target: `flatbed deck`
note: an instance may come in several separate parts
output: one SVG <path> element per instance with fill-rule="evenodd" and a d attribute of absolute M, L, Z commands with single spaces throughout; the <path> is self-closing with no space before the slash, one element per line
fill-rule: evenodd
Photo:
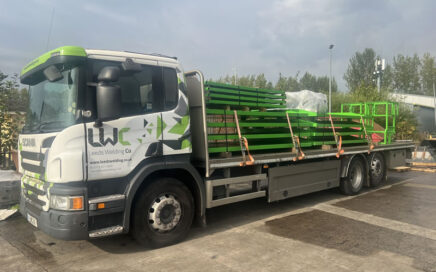
<path fill-rule="evenodd" d="M 283 99 L 284 92 L 272 90 L 261 90 L 254 88 L 250 89 L 218 83 L 207 83 L 205 89 L 204 78 L 199 70 L 185 73 L 190 92 L 189 93 L 192 140 L 192 157 L 197 167 L 205 169 L 205 178 L 211 178 L 213 170 L 238 167 L 244 162 L 237 134 L 235 116 L 240 116 L 239 127 L 243 137 L 250 141 L 250 152 L 254 160 L 250 165 L 257 165 L 292 162 L 296 159 L 297 155 L 293 150 L 294 146 L 291 140 L 290 125 L 286 120 L 288 116 L 294 125 L 294 133 L 302 139 L 308 137 L 299 143 L 306 157 L 300 162 L 323 158 L 335 158 L 338 151 L 333 133 L 342 137 L 342 156 L 356 154 L 364 154 L 370 151 L 370 147 L 373 143 L 367 140 L 367 129 L 369 134 L 384 134 L 383 141 L 376 145 L 370 152 L 409 149 L 413 149 L 415 144 L 411 141 L 401 141 L 391 142 L 393 132 L 388 129 L 395 127 L 395 117 L 397 107 L 393 107 L 391 103 L 381 102 L 361 104 L 345 104 L 341 107 L 350 107 L 349 112 L 342 109 L 340 113 L 333 113 L 323 116 L 318 116 L 317 113 L 301 110 L 267 111 L 255 108 L 245 109 L 234 108 L 230 104 L 225 108 L 208 107 L 207 96 L 217 88 L 241 97 L 246 91 L 264 97 L 266 91 L 271 91 L 272 98 Z M 372 128 L 373 124 L 367 120 L 379 116 L 385 118 L 386 131 L 377 131 Z M 386 108 L 384 113 L 378 113 L 375 109 L 378 104 Z M 334 126 L 329 119 L 331 115 L 334 119 Z M 357 114 L 353 108 L 360 107 Z M 330 131 L 333 125 L 337 131 Z M 288 142 L 281 141 L 286 138 L 290 138 Z M 222 127 L 226 131 L 219 131 Z"/>
<path fill-rule="evenodd" d="M 255 154 L 253 155 L 255 165 L 271 163 L 289 162 L 294 160 L 296 158 L 296 154 L 292 152 L 274 152 L 276 153 Z M 209 158 L 209 169 L 216 169 L 239 166 L 242 161 L 242 155 L 240 156 L 233 156 L 229 158 Z M 304 150 L 305 158 L 303 161 L 311 159 L 335 157 L 338 150 L 333 146 L 333 148 L 329 150 L 314 149 L 310 150 Z M 412 141 L 399 141 L 391 144 L 381 145 L 375 146 L 371 152 L 414 148 L 415 146 Z M 369 149 L 367 145 L 360 145 L 358 146 L 343 147 L 344 152 L 341 156 L 368 152 Z"/>

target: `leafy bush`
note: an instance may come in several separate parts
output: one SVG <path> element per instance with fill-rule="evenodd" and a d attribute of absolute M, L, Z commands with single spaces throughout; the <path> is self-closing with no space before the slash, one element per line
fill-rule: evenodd
<path fill-rule="evenodd" d="M 17 147 L 18 135 L 21 128 L 24 122 L 24 114 L 18 112 L 27 108 L 27 99 L 22 98 L 27 97 L 27 91 L 20 91 L 18 88 L 17 75 L 14 75 L 10 80 L 6 80 L 8 76 L 0 72 L 0 152 L 9 150 Z"/>

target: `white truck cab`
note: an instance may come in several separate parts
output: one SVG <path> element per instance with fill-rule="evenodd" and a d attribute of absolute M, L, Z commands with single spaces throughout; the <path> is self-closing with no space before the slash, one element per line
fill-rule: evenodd
<path fill-rule="evenodd" d="M 130 213 L 136 192 L 149 172 L 166 171 L 170 168 L 179 170 L 163 175 L 167 182 L 177 182 L 170 178 L 177 175 L 190 181 L 178 187 L 185 191 L 187 187 L 194 188 L 201 179 L 190 163 L 191 146 L 189 109 L 183 70 L 176 58 L 164 56 L 105 50 L 91 50 L 70 46 L 66 46 L 50 51 L 28 64 L 21 73 L 21 83 L 29 85 L 30 103 L 25 125 L 19 139 L 20 171 L 23 175 L 22 184 L 21 213 L 35 226 L 55 237 L 65 239 L 84 239 L 129 231 L 130 224 Z M 150 224 L 152 231 L 159 234 L 173 230 L 184 219 L 191 224 L 193 212 L 183 211 L 178 196 L 169 194 L 158 197 L 162 200 L 152 205 L 156 212 L 146 212 L 143 217 L 148 222 L 147 215 L 151 214 L 156 222 Z M 194 207 L 194 197 L 190 194 L 187 198 Z"/>

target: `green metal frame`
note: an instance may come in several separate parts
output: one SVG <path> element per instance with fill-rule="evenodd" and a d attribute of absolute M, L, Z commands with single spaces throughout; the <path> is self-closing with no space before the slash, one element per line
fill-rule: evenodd
<path fill-rule="evenodd" d="M 205 87 L 208 149 L 210 154 L 225 152 L 236 152 L 241 151 L 235 118 L 235 111 L 238 119 L 241 136 L 248 140 L 250 152 L 274 152 L 287 151 L 294 148 L 292 138 L 287 120 L 288 114 L 294 135 L 299 137 L 301 148 L 319 148 L 323 145 L 337 145 L 333 131 L 342 138 L 342 145 L 368 145 L 372 144 L 367 136 L 371 137 L 373 133 L 384 134 L 382 144 L 391 143 L 395 130 L 395 119 L 398 113 L 397 103 L 389 102 L 350 103 L 341 105 L 341 112 L 323 114 L 299 109 L 286 109 L 285 91 L 251 88 L 213 82 L 206 82 Z M 375 124 L 381 120 L 386 125 L 384 130 L 375 130 Z M 333 121 L 334 130 L 330 121 L 331 117 Z"/>
<path fill-rule="evenodd" d="M 341 104 L 341 113 L 355 113 L 362 116 L 366 126 L 368 133 L 383 134 L 383 144 L 390 144 L 394 137 L 395 133 L 396 119 L 398 115 L 398 102 L 381 101 L 379 102 L 349 103 Z M 384 123 L 384 130 L 379 130 L 375 129 L 375 123 Z"/>

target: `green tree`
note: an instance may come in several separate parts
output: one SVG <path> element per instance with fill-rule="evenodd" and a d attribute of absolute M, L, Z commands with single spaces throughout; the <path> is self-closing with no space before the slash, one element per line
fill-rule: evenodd
<path fill-rule="evenodd" d="M 11 77 L 11 79 L 7 80 L 8 76 L 0 72 L 0 152 L 9 150 L 16 147 L 17 143 L 18 135 L 18 131 L 21 126 L 23 117 L 18 113 L 13 113 L 18 106 L 24 102 L 20 100 L 21 95 L 18 89 L 18 82 L 16 74 Z"/>
<path fill-rule="evenodd" d="M 267 79 L 266 79 L 264 74 L 263 73 L 258 75 L 257 75 L 255 79 L 255 87 L 260 88 L 266 88 L 268 83 Z"/>
<path fill-rule="evenodd" d="M 300 73 L 297 73 L 297 75 L 295 77 L 289 76 L 287 80 L 287 90 L 285 91 L 294 92 L 301 90 L 301 87 L 298 80 L 298 75 Z"/>
<path fill-rule="evenodd" d="M 249 87 L 254 87 L 255 78 L 254 75 L 249 75 L 245 76 L 242 76 L 237 79 L 237 85 Z"/>
<path fill-rule="evenodd" d="M 22 88 L 20 91 L 20 103 L 18 109 L 17 107 L 17 111 L 24 112 L 26 112 L 28 108 L 29 102 L 29 93 L 27 88 Z"/>
<path fill-rule="evenodd" d="M 225 77 L 221 77 L 217 80 L 216 81 L 221 83 L 230 84 L 235 84 L 236 80 L 236 78 L 237 77 L 233 76 L 226 75 Z M 208 80 L 210 81 L 214 81 L 216 80 L 210 79 Z"/>
<path fill-rule="evenodd" d="M 436 81 L 436 76 L 435 59 L 429 53 L 425 53 L 421 61 L 422 65 L 420 73 L 422 88 L 424 94 L 428 95 L 432 95 L 433 93 L 433 83 L 435 79 Z"/>
<path fill-rule="evenodd" d="M 399 140 L 408 140 L 412 139 L 416 140 L 418 138 L 418 134 L 417 130 L 418 122 L 416 116 L 410 108 L 403 103 L 399 103 L 399 113 L 397 117 L 395 129 L 396 130 L 396 134 L 395 138 Z"/>
<path fill-rule="evenodd" d="M 395 91 L 409 93 L 414 94 L 418 94 L 422 93 L 421 88 L 419 72 L 421 64 L 420 60 L 417 54 L 412 57 L 399 54 L 393 59 L 393 65 L 394 73 L 393 71 L 394 87 Z"/>
<path fill-rule="evenodd" d="M 279 72 L 279 77 L 276 83 L 274 88 L 278 90 L 282 90 L 286 91 L 288 87 L 287 86 L 287 78 L 282 76 L 281 72 L 280 74 Z"/>
<path fill-rule="evenodd" d="M 376 54 L 374 50 L 370 48 L 366 48 L 363 52 L 356 52 L 354 56 L 350 59 L 349 64 L 347 70 L 344 75 L 344 79 L 347 83 L 347 87 L 353 92 L 360 86 L 375 86 L 374 79 L 373 81 L 374 76 L 375 66 Z"/>
<path fill-rule="evenodd" d="M 318 90 L 318 86 L 317 77 L 307 72 L 300 78 L 299 82 L 300 88 L 303 89 L 309 90 L 316 91 Z"/>
<path fill-rule="evenodd" d="M 276 83 L 274 88 L 278 90 L 282 90 L 287 92 L 291 92 L 298 91 L 301 89 L 300 86 L 298 79 L 299 72 L 298 71 L 294 78 L 293 76 L 286 77 L 282 76 L 282 75 L 280 72 L 278 81 Z"/>
<path fill-rule="evenodd" d="M 387 64 L 386 65 L 385 69 L 383 72 L 381 79 L 381 88 L 383 88 L 390 91 L 393 89 L 393 70 L 391 65 Z"/>
<path fill-rule="evenodd" d="M 318 77 L 307 72 L 300 78 L 299 82 L 299 86 L 301 90 L 305 90 L 304 89 L 313 91 L 317 92 L 328 93 L 329 87 L 329 77 L 327 76 L 322 76 Z M 336 92 L 337 90 L 337 84 L 335 79 L 333 77 L 332 82 L 332 92 Z"/>
<path fill-rule="evenodd" d="M 263 74 L 253 75 L 249 75 L 245 76 L 237 77 L 234 75 L 231 76 L 227 75 L 225 77 L 221 77 L 217 80 L 215 81 L 222 83 L 237 85 L 248 87 L 253 87 L 262 88 L 273 89 L 273 86 L 271 82 L 267 80 L 264 74 L 262 73 Z M 213 79 L 209 79 L 210 81 L 214 81 Z M 23 91 L 27 93 L 27 90 Z"/>
<path fill-rule="evenodd" d="M 329 77 L 327 76 L 322 76 L 317 78 L 317 89 L 314 91 L 319 92 L 325 93 L 327 94 L 329 90 Z M 332 93 L 333 93 L 337 92 L 338 88 L 337 83 L 334 77 L 332 79 Z"/>
<path fill-rule="evenodd" d="M 9 80 L 5 81 L 4 85 L 6 98 L 7 111 L 12 112 L 17 112 L 17 111 L 21 112 L 26 111 L 28 103 L 28 94 L 27 89 L 24 88 L 20 90 L 19 87 L 18 80 L 18 76 L 17 74 L 13 74 L 10 78 Z"/>

